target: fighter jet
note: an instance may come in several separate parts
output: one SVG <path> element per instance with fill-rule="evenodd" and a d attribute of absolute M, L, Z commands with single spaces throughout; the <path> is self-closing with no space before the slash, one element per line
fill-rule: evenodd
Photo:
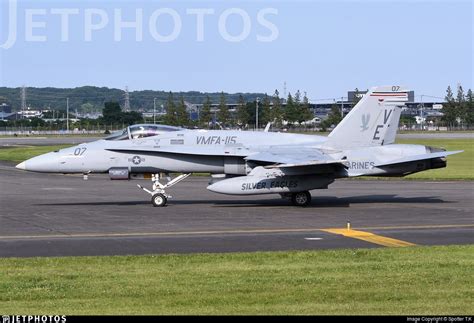
<path fill-rule="evenodd" d="M 139 125 L 131 126 L 105 139 L 42 155 L 20 163 L 17 168 L 28 171 L 48 173 L 83 174 L 85 179 L 92 173 L 108 173 L 111 180 L 152 179 L 152 190 L 137 185 L 152 197 L 151 202 L 156 207 L 165 206 L 170 197 L 166 190 L 196 172 L 213 174 L 207 190 L 217 193 L 235 195 L 279 194 L 288 199 L 296 206 L 308 206 L 311 202 L 310 190 L 325 189 L 337 179 L 364 176 L 404 176 L 426 170 L 447 167 L 446 157 L 463 151 L 452 151 L 420 145 L 394 144 L 402 108 L 408 99 L 407 89 L 399 86 L 382 86 L 371 89 L 327 137 L 323 136 L 285 133 L 226 130 L 193 130 L 157 125 Z M 169 174 L 182 174 L 172 179 Z"/>

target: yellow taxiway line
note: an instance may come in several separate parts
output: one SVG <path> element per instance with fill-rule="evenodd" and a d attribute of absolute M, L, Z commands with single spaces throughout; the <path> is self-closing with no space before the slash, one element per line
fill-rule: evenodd
<path fill-rule="evenodd" d="M 320 231 L 339 234 L 347 233 L 347 229 L 308 228 L 307 228 L 277 228 L 273 229 L 248 229 L 226 230 L 192 231 L 176 231 L 154 232 L 110 232 L 70 233 L 63 233 L 36 235 L 8 235 L 0 236 L 0 240 L 22 240 L 45 239 L 78 238 L 112 238 L 143 237 L 148 236 L 152 237 L 169 236 L 204 235 L 248 234 L 289 233 L 307 233 Z M 474 224 L 465 224 L 453 225 L 449 224 L 447 225 L 391 226 L 371 227 L 361 227 L 357 230 L 386 230 L 409 229 L 438 229 L 461 228 L 474 228 Z M 352 234 L 351 238 L 361 237 L 376 236 L 370 233 L 361 231 L 349 230 Z M 396 239 L 386 238 L 387 239 L 395 240 Z M 359 231 L 359 234 L 354 233 Z"/>
<path fill-rule="evenodd" d="M 320 231 L 336 234 L 343 235 L 343 236 L 357 239 L 376 244 L 388 247 L 402 247 L 415 246 L 415 244 L 409 242 L 391 238 L 378 235 L 368 232 L 349 229 L 325 229 Z"/>

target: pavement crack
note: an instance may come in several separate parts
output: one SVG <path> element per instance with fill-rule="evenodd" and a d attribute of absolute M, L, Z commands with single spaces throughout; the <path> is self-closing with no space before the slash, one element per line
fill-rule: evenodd
<path fill-rule="evenodd" d="M 68 236 L 70 235 L 69 233 L 59 230 L 50 228 L 27 221 L 23 221 L 19 219 L 10 217 L 8 216 L 3 216 L 3 218 L 20 223 L 25 224 L 38 228 L 45 230 L 52 233 L 60 234 Z"/>

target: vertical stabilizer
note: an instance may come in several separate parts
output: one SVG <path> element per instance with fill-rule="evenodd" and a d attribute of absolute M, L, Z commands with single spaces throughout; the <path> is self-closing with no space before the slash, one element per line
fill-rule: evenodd
<path fill-rule="evenodd" d="M 347 149 L 357 147 L 379 146 L 394 143 L 402 108 L 408 100 L 408 89 L 398 86 L 383 86 L 373 88 L 369 91 L 329 135 L 325 146 L 338 149 Z"/>

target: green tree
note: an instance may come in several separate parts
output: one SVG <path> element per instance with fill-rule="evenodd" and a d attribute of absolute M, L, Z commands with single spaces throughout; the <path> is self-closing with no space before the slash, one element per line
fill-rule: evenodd
<path fill-rule="evenodd" d="M 453 127 L 456 123 L 456 119 L 457 115 L 456 110 L 456 103 L 450 86 L 449 85 L 446 91 L 445 103 L 442 110 L 443 114 L 444 114 L 443 119 L 447 124 L 448 127 Z"/>
<path fill-rule="evenodd" d="M 458 118 L 462 123 L 466 123 L 466 121 L 468 118 L 468 110 L 466 102 L 466 99 L 463 88 L 459 83 L 457 90 L 456 107 L 457 120 Z"/>
<path fill-rule="evenodd" d="M 268 123 L 272 121 L 271 118 L 271 103 L 270 99 L 266 93 L 259 107 L 259 124 L 265 127 Z"/>
<path fill-rule="evenodd" d="M 212 120 L 211 109 L 211 101 L 209 96 L 207 96 L 202 108 L 202 109 L 200 112 L 200 124 L 205 128 L 209 128 L 209 125 Z"/>
<path fill-rule="evenodd" d="M 121 115 L 121 120 L 120 120 L 123 125 L 127 126 L 143 122 L 143 115 L 140 113 L 136 111 L 131 111 L 129 112 L 122 112 Z"/>
<path fill-rule="evenodd" d="M 46 123 L 43 119 L 37 118 L 33 118 L 29 120 L 30 122 L 29 126 L 36 128 L 43 127 L 47 124 Z"/>
<path fill-rule="evenodd" d="M 466 121 L 467 125 L 471 126 L 474 125 L 474 105 L 473 94 L 471 89 L 469 89 L 466 96 L 466 111 L 467 109 Z"/>
<path fill-rule="evenodd" d="M 242 128 L 249 124 L 249 119 L 250 119 L 246 104 L 244 97 L 240 94 L 237 107 L 237 124 Z"/>
<path fill-rule="evenodd" d="M 354 107 L 362 98 L 362 94 L 357 87 L 354 92 L 354 96 L 352 102 L 352 107 Z"/>
<path fill-rule="evenodd" d="M 83 113 L 91 113 L 93 111 L 94 107 L 94 105 L 90 103 L 85 103 L 81 105 L 80 110 Z"/>
<path fill-rule="evenodd" d="M 410 116 L 402 115 L 400 118 L 399 124 L 402 125 L 408 129 L 413 125 L 416 124 L 416 118 L 412 116 Z"/>
<path fill-rule="evenodd" d="M 300 89 L 299 91 L 298 89 L 294 96 L 294 101 L 296 116 L 296 122 L 300 122 L 301 118 L 301 111 L 302 101 Z"/>
<path fill-rule="evenodd" d="M 122 122 L 122 118 L 121 113 L 122 113 L 120 105 L 118 102 L 113 101 L 111 102 L 107 102 L 104 104 L 103 113 L 102 111 L 103 116 L 102 119 L 104 123 L 108 125 L 113 124 L 118 124 Z"/>
<path fill-rule="evenodd" d="M 291 93 L 289 93 L 284 113 L 285 120 L 290 124 L 292 124 L 298 121 L 298 113 L 293 97 Z"/>
<path fill-rule="evenodd" d="M 177 113 L 173 95 L 173 94 L 170 90 L 168 97 L 166 113 L 166 115 L 165 119 L 167 124 L 170 125 L 176 125 L 178 124 L 177 119 Z"/>
<path fill-rule="evenodd" d="M 311 112 L 310 107 L 309 100 L 307 96 L 307 95 L 306 91 L 303 98 L 303 100 L 300 111 L 300 117 L 298 121 L 300 122 L 300 123 L 305 121 L 312 120 L 314 117 L 313 113 Z"/>
<path fill-rule="evenodd" d="M 342 119 L 341 116 L 340 108 L 337 104 L 333 104 L 331 108 L 331 111 L 326 119 L 322 121 L 320 125 L 323 131 L 326 131 L 329 127 L 338 125 Z"/>
<path fill-rule="evenodd" d="M 283 113 L 281 104 L 281 100 L 279 96 L 279 91 L 275 89 L 275 92 L 272 98 L 273 104 L 271 111 L 271 119 L 275 124 L 275 126 L 279 127 L 282 125 L 283 117 Z"/>
<path fill-rule="evenodd" d="M 185 101 L 183 96 L 181 96 L 180 101 L 177 107 L 176 112 L 177 124 L 180 126 L 188 126 L 189 124 L 189 116 L 187 112 Z"/>
<path fill-rule="evenodd" d="M 247 112 L 249 116 L 248 124 L 252 127 L 250 128 L 254 128 L 256 123 L 256 100 L 249 102 L 247 102 L 246 107 Z"/>
<path fill-rule="evenodd" d="M 217 116 L 219 123 L 224 127 L 230 123 L 230 114 L 226 103 L 226 99 L 224 93 L 225 92 L 222 92 L 220 97 L 219 110 Z"/>

